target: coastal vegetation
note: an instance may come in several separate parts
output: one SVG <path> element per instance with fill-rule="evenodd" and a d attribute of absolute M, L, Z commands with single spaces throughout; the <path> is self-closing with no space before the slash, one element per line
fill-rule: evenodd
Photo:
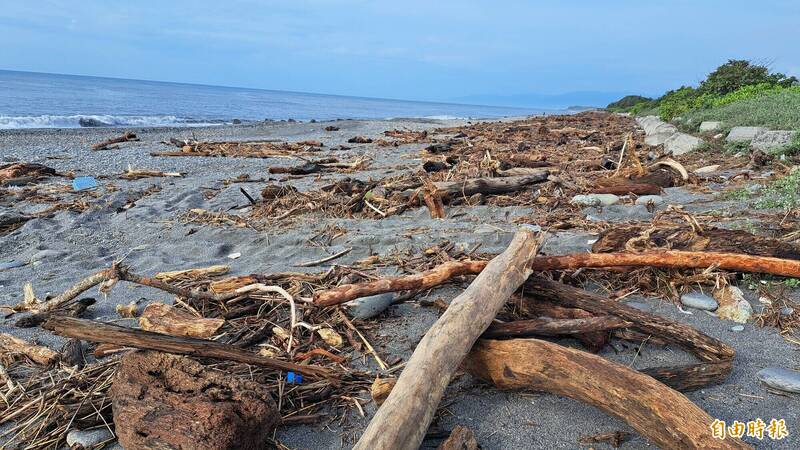
<path fill-rule="evenodd" d="M 768 67 L 743 60 L 731 60 L 712 71 L 697 87 L 685 86 L 667 92 L 661 97 L 654 99 L 638 96 L 629 96 L 608 105 L 608 109 L 617 112 L 629 112 L 635 115 L 657 115 L 664 121 L 674 121 L 682 128 L 695 131 L 702 121 L 722 121 L 726 128 L 737 126 L 762 126 L 774 129 L 800 129 L 800 86 L 796 77 L 778 73 L 771 73 Z"/>

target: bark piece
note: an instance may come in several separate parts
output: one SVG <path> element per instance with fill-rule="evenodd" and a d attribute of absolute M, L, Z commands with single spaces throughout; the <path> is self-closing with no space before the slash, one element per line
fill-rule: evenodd
<path fill-rule="evenodd" d="M 137 351 L 126 354 L 122 359 L 110 391 L 116 433 L 120 443 L 126 449 L 258 449 L 265 448 L 269 437 L 281 418 L 268 389 L 263 385 L 206 369 L 203 365 L 191 359 L 153 351 Z"/>
<path fill-rule="evenodd" d="M 684 396 L 650 377 L 595 355 L 543 341 L 527 339 L 498 341 L 480 339 L 464 362 L 463 367 L 472 374 L 503 389 L 531 389 L 568 397 L 594 406 L 626 422 L 643 436 L 662 448 L 745 449 L 752 448 L 739 440 L 728 436 L 724 441 L 709 436 L 713 419 Z"/>
<path fill-rule="evenodd" d="M 456 425 L 451 432 L 449 437 L 438 446 L 436 450 L 476 450 L 479 448 L 473 432 L 468 428 L 460 425 Z"/>
<path fill-rule="evenodd" d="M 507 249 L 488 263 L 485 269 L 466 290 L 452 301 L 448 308 L 420 341 L 389 396 L 377 412 L 354 448 L 359 450 L 374 449 L 417 449 L 422 441 L 445 389 L 461 361 L 481 334 L 517 288 L 527 279 L 531 272 L 527 268 L 537 252 L 538 242 L 533 232 L 524 228 L 517 233 Z"/>
<path fill-rule="evenodd" d="M 139 320 L 140 327 L 144 330 L 149 331 L 176 336 L 184 336 L 202 338 L 208 338 L 214 335 L 225 322 L 225 319 L 211 318 L 199 318 L 184 310 L 160 303 L 151 303 L 144 310 Z"/>
<path fill-rule="evenodd" d="M 382 405 L 394 387 L 397 381 L 397 378 L 376 378 L 372 385 L 370 390 L 372 399 L 378 406 Z"/>

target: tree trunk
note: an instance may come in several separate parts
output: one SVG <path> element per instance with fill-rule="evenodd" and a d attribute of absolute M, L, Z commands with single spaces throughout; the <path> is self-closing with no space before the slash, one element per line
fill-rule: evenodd
<path fill-rule="evenodd" d="M 643 436 L 662 448 L 677 449 L 749 449 L 748 445 L 730 436 L 723 440 L 714 439 L 711 435 L 712 418 L 684 396 L 650 377 L 595 355 L 543 341 L 529 339 L 500 341 L 479 340 L 464 362 L 463 367 L 472 374 L 505 389 L 531 389 L 568 397 L 594 406 L 626 422 Z"/>
<path fill-rule="evenodd" d="M 360 450 L 406 449 L 416 450 L 422 441 L 446 387 L 458 366 L 482 332 L 486 329 L 514 291 L 527 279 L 531 272 L 527 268 L 534 257 L 538 247 L 537 239 L 530 230 L 522 230 L 517 233 L 507 249 L 491 261 L 486 268 L 463 293 L 454 299 L 444 313 L 426 334 L 417 346 L 391 393 L 372 419 L 364 433 L 354 448 Z"/>

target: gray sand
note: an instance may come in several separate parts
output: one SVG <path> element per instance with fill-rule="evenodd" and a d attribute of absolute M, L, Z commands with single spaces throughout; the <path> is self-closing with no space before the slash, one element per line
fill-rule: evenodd
<path fill-rule="evenodd" d="M 15 259 L 30 264 L 0 272 L 0 304 L 15 304 L 22 299 L 22 286 L 30 280 L 38 297 L 59 293 L 81 278 L 121 257 L 139 273 L 145 273 L 229 263 L 233 274 L 302 270 L 292 265 L 326 256 L 352 246 L 353 251 L 335 262 L 350 263 L 367 256 L 410 248 L 418 250 L 448 240 L 469 249 L 481 242 L 480 252 L 501 252 L 516 229 L 512 221 L 527 211 L 520 208 L 448 208 L 448 220 L 430 220 L 425 208 L 382 220 L 313 220 L 287 229 L 258 232 L 248 229 L 185 225 L 177 220 L 180 214 L 195 207 L 221 212 L 248 205 L 239 187 L 256 197 L 264 183 L 223 184 L 221 180 L 248 173 L 252 178 L 267 177 L 266 166 L 294 162 L 286 159 L 204 158 L 151 157 L 148 152 L 170 149 L 159 142 L 172 137 L 217 140 L 275 139 L 293 141 L 311 139 L 324 141 L 325 151 L 355 135 L 379 137 L 384 130 L 395 128 L 425 129 L 464 123 L 458 121 L 398 120 L 390 121 L 339 121 L 340 132 L 324 132 L 325 123 L 281 123 L 185 129 L 132 129 L 142 141 L 121 144 L 120 149 L 92 152 L 88 146 L 121 132 L 113 129 L 85 129 L 0 131 L 0 159 L 43 163 L 62 171 L 73 171 L 78 175 L 113 176 L 128 168 L 186 172 L 185 178 L 153 178 L 135 181 L 103 178 L 92 208 L 83 213 L 61 212 L 51 217 L 31 220 L 20 229 L 0 239 L 0 263 Z M 437 426 L 445 431 L 460 423 L 473 429 L 481 446 L 486 449 L 551 448 L 588 448 L 577 443 L 580 436 L 619 430 L 633 431 L 621 421 L 575 401 L 546 394 L 500 392 L 463 375 L 451 384 L 446 399 L 448 411 Z M 772 366 L 800 369 L 799 348 L 786 342 L 776 331 L 747 324 L 741 333 L 729 330 L 734 324 L 698 311 L 686 316 L 672 305 L 650 299 L 634 299 L 656 313 L 682 321 L 732 345 L 738 351 L 733 372 L 725 384 L 691 393 L 687 396 L 714 417 L 729 420 L 785 418 L 791 435 L 783 441 L 752 441 L 759 448 L 800 448 L 800 398 L 770 394 L 756 381 L 757 370 Z M 382 354 L 406 358 L 438 314 L 433 309 L 406 302 L 391 309 L 375 320 Z M 304 426 L 281 429 L 277 437 L 291 448 L 335 448 L 351 446 L 369 420 L 351 411 L 346 430 Z M 374 158 L 369 170 L 354 176 L 381 178 L 415 166 L 419 144 L 390 148 L 355 144 L 351 150 L 335 152 L 343 161 L 362 154 Z M 605 349 L 603 356 L 638 368 L 693 361 L 678 349 L 645 347 L 636 357 L 637 348 Z M 92 309 L 90 317 L 116 321 L 115 305 L 131 302 L 172 301 L 163 291 L 121 286 Z M 553 254 L 587 250 L 593 235 L 574 231 L 552 235 L 544 251 Z M 584 211 L 606 221 L 648 220 L 653 216 L 643 208 L 627 206 Z M 678 188 L 667 192 L 665 201 L 686 204 L 691 211 L 738 206 L 713 202 Z M 40 330 L 17 329 L 6 319 L 1 330 L 59 349 L 63 340 Z M 325 250 L 306 242 L 329 224 L 337 224 L 349 231 Z M 44 209 L 44 205 L 0 206 L 0 214 Z M 455 287 L 437 289 L 432 296 L 450 300 L 460 292 Z M 654 447 L 638 436 L 622 446 L 627 449 Z M 310 188 L 316 177 L 308 176 L 290 182 L 301 190 Z M 133 199 L 136 205 L 124 212 L 117 209 Z M 364 408 L 369 417 L 375 411 L 372 402 Z M 325 174 L 322 179 L 331 180 L 345 175 Z M 64 185 L 69 180 L 54 178 L 49 182 Z M 232 260 L 226 256 L 237 251 L 242 257 Z M 757 300 L 748 291 L 749 299 L 757 309 Z M 208 200 L 203 192 L 218 191 Z M 119 190 L 106 192 L 112 182 Z M 433 439 L 424 446 L 438 445 Z M 47 159 L 56 155 L 67 159 Z"/>

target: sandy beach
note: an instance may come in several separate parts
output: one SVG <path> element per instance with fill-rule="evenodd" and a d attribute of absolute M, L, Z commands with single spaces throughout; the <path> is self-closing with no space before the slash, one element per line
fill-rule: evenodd
<path fill-rule="evenodd" d="M 302 193 L 349 177 L 367 182 L 418 171 L 427 142 L 382 146 L 377 143 L 347 143 L 354 135 L 385 140 L 384 130 L 426 130 L 437 136 L 436 129 L 469 125 L 465 120 L 409 120 L 284 123 L 280 122 L 188 128 L 1 130 L 0 135 L 0 163 L 42 163 L 62 174 L 96 177 L 99 188 L 84 192 L 54 189 L 72 184 L 69 177 L 49 177 L 37 185 L 53 187 L 59 202 L 76 202 L 81 207 L 64 208 L 31 219 L 9 233 L 0 235 L 0 275 L 0 304 L 13 305 L 23 300 L 23 286 L 30 281 L 37 298 L 59 294 L 82 278 L 119 260 L 141 274 L 225 264 L 231 267 L 229 275 L 264 274 L 289 271 L 319 273 L 335 265 L 350 265 L 374 255 L 415 255 L 446 241 L 461 249 L 493 255 L 504 251 L 516 229 L 524 222 L 550 231 L 542 254 L 555 255 L 590 251 L 598 235 L 597 224 L 646 223 L 672 203 L 697 216 L 724 210 L 726 226 L 749 221 L 759 230 L 758 218 L 748 218 L 748 204 L 720 197 L 721 183 L 709 182 L 706 190 L 685 186 L 667 187 L 662 195 L 665 203 L 654 208 L 626 202 L 602 208 L 574 208 L 566 197 L 559 207 L 593 226 L 556 228 L 535 209 L 525 204 L 495 203 L 447 205 L 445 219 L 432 219 L 425 205 L 383 218 L 324 217 L 309 210 L 267 227 L 212 225 L 191 220 L 187 214 L 197 209 L 246 217 L 254 209 L 241 189 L 258 201 L 266 183 L 292 186 Z M 579 445 L 580 437 L 619 430 L 634 433 L 624 449 L 654 448 L 622 421 L 583 403 L 550 394 L 504 392 L 462 373 L 449 386 L 438 422 L 422 448 L 435 448 L 455 425 L 469 426 L 483 449 L 554 448 L 607 448 L 606 444 Z M 697 309 L 686 315 L 671 301 L 632 294 L 623 299 L 630 305 L 684 323 L 732 346 L 737 351 L 732 372 L 725 382 L 685 394 L 712 417 L 727 421 L 780 418 L 788 423 L 790 436 L 780 441 L 744 439 L 758 448 L 800 449 L 800 409 L 797 396 L 771 394 L 759 383 L 755 373 L 766 367 L 798 368 L 799 347 L 785 340 L 776 328 L 746 323 L 743 331 L 733 331 L 734 323 Z M 334 157 L 343 162 L 369 159 L 365 168 L 291 176 L 267 173 L 268 166 L 294 166 L 304 161 L 298 158 L 156 157 L 149 153 L 180 150 L 163 142 L 173 139 L 204 141 L 322 142 L 311 158 Z M 380 356 L 396 361 L 405 361 L 441 311 L 415 299 L 394 305 L 380 315 L 364 322 Z M 362 393 L 364 418 L 355 407 L 344 413 L 346 420 L 279 427 L 275 439 L 288 448 L 347 448 L 353 445 L 377 409 L 366 389 Z M 134 327 L 137 320 L 120 318 L 115 306 L 136 302 L 140 309 L 152 302 L 174 303 L 166 292 L 144 287 L 121 286 L 105 298 L 94 289 L 85 295 L 98 299 L 84 317 Z M 599 352 L 603 357 L 636 368 L 684 364 L 695 359 L 673 346 L 637 345 L 616 341 Z M 5 188 L 0 199 L 0 216 L 34 216 L 54 204 L 20 197 L 23 187 Z M 16 316 L 2 321 L 2 331 L 58 350 L 65 340 L 39 328 L 16 328 Z M 124 132 L 133 131 L 139 139 L 108 150 L 91 151 L 91 145 Z M 420 295 L 421 299 L 451 301 L 467 283 L 456 283 Z M 155 177 L 132 180 L 118 178 L 128 169 L 179 172 L 182 177 Z M 355 350 L 348 357 L 365 368 L 376 369 L 375 362 Z M 309 268 L 300 265 L 351 249 L 346 255 Z M 758 293 L 741 283 L 746 299 L 759 311 Z M 385 275 L 404 273 L 400 266 L 385 266 L 374 273 Z M 334 240 L 318 240 L 333 227 L 343 230 Z M 683 162 L 692 170 L 704 163 L 695 156 Z M 768 168 L 752 172 L 752 180 L 758 180 Z M 643 133 L 630 119 L 628 132 Z M 786 293 L 797 302 L 797 288 Z M 598 145 L 588 139 L 577 146 Z M 577 341 L 558 341 L 581 348 Z"/>

